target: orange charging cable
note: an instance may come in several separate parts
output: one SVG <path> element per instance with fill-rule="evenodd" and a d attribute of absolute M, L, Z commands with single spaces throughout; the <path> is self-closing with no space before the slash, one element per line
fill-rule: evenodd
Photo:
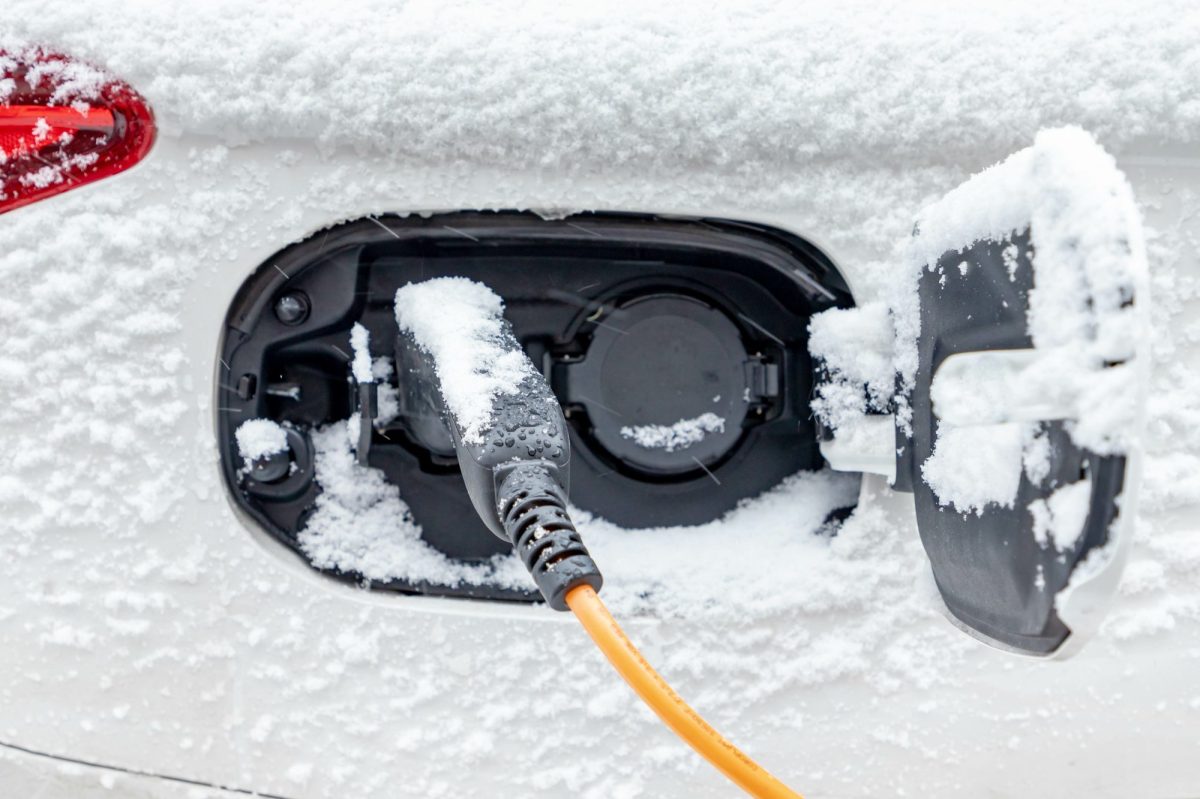
<path fill-rule="evenodd" d="M 738 786 L 752 796 L 762 799 L 801 799 L 800 795 L 790 789 L 722 736 L 685 702 L 649 664 L 614 619 L 596 592 L 589 585 L 581 585 L 567 591 L 565 601 L 592 639 L 621 676 L 670 729 Z"/>

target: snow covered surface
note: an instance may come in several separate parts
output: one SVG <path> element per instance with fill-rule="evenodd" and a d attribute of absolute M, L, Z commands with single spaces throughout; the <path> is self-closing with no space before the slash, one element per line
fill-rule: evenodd
<path fill-rule="evenodd" d="M 943 162 L 1020 147 L 1038 128 L 1069 122 L 1084 125 L 1114 147 L 1148 137 L 1195 142 L 1200 118 L 1192 87 L 1200 67 L 1187 57 L 1196 20 L 1194 4 L 1157 2 L 1132 15 L 1119 3 L 1051 7 L 1025 2 L 952 15 L 933 2 L 909 3 L 902 13 L 866 2 L 814 6 L 795 16 L 768 2 L 741 3 L 696 15 L 692 5 L 678 0 L 647 6 L 625 0 L 604 8 L 536 1 L 516 12 L 505 4 L 463 2 L 394 4 L 361 0 L 339 3 L 335 11 L 317 1 L 257 3 L 250 15 L 235 3 L 160 3 L 126 7 L 109 0 L 104 21 L 73 3 L 12 3 L 4 43 L 43 42 L 112 67 L 147 95 L 168 130 L 218 136 L 229 145 L 287 136 L 317 139 L 326 150 L 348 147 L 413 163 L 504 162 L 585 174 L 591 166 L 646 168 L 697 164 L 778 176 L 780 168 L 837 157 L 887 156 L 892 163 L 936 153 Z"/>
<path fill-rule="evenodd" d="M 361 323 L 355 323 L 351 329 L 350 342 L 352 350 L 351 373 L 356 381 L 361 384 L 374 382 L 375 376 L 373 371 L 374 367 L 370 352 L 370 340 L 369 331 Z"/>
<path fill-rule="evenodd" d="M 943 424 L 939 430 L 933 453 L 921 466 L 922 477 L 933 489 L 940 503 L 954 507 L 958 512 L 982 512 L 987 506 L 994 504 L 1008 508 L 1012 507 L 1017 495 L 1023 470 L 1023 443 L 1029 436 L 1025 425 L 1006 423 L 990 425 L 976 425 L 957 427 Z"/>
<path fill-rule="evenodd" d="M 0 518 L 2 725 L 7 736 L 46 749 L 300 797 L 415 796 L 727 796 L 730 790 L 642 711 L 576 627 L 547 613 L 380 596 L 316 581 L 296 559 L 260 545 L 224 500 L 213 443 L 214 338 L 240 281 L 281 246 L 339 219 L 389 211 L 484 207 L 652 209 L 760 220 L 815 237 L 848 275 L 860 299 L 883 299 L 896 268 L 889 247 L 910 233 L 913 211 L 1054 123 L 1080 123 L 1117 156 L 1155 233 L 1147 241 L 1156 303 L 1144 498 L 1120 597 L 1096 642 L 1070 663 L 1032 663 L 990 651 L 949 628 L 928 599 L 925 560 L 901 498 L 875 488 L 837 536 L 794 543 L 785 558 L 756 547 L 756 526 L 742 516 L 725 545 L 788 577 L 787 590 L 761 597 L 753 579 L 715 585 L 664 569 L 651 602 L 621 576 L 627 566 L 599 527 L 586 535 L 606 571 L 605 596 L 619 614 L 642 614 L 630 631 L 652 660 L 713 723 L 808 796 L 1196 795 L 1197 653 L 1200 649 L 1200 247 L 1198 10 L 1191 3 L 1089 4 L 1083 9 L 1022 1 L 971 13 L 925 5 L 808 8 L 801 17 L 771 3 L 705 10 L 668 3 L 594 7 L 342 2 L 335 13 L 306 3 L 198 4 L 51 3 L 9 0 L 1 40 L 34 39 L 107 65 L 148 95 L 164 133 L 148 161 L 127 174 L 0 217 Z"/>
<path fill-rule="evenodd" d="M 1038 500 L 1031 504 L 1030 510 L 1034 523 L 1033 532 L 1037 541 L 1044 546 L 1051 544 L 1059 551 L 1069 550 L 1077 543 L 1087 518 L 1092 488 L 1090 479 L 1085 479 L 1059 487 L 1045 500 Z"/>
<path fill-rule="evenodd" d="M 392 358 L 382 356 L 374 359 L 371 364 L 371 372 L 373 379 L 377 384 L 378 402 L 377 416 L 374 421 L 376 426 L 384 426 L 396 418 L 399 413 L 399 393 L 397 385 L 390 383 L 395 370 Z"/>
<path fill-rule="evenodd" d="M 238 426 L 235 435 L 239 453 L 245 461 L 252 461 L 262 457 L 285 451 L 287 447 L 286 430 L 271 419 L 260 418 L 245 421 Z"/>
<path fill-rule="evenodd" d="M 712 412 L 707 412 L 697 417 L 679 420 L 669 426 L 659 424 L 624 426 L 619 430 L 622 437 L 633 440 L 638 446 L 648 449 L 664 449 L 668 452 L 687 448 L 702 441 L 709 433 L 725 431 L 725 419 Z"/>
<path fill-rule="evenodd" d="M 400 329 L 413 335 L 418 345 L 431 354 L 446 405 L 457 420 L 461 436 L 466 443 L 482 443 L 484 433 L 491 421 L 495 399 L 499 394 L 516 394 L 524 378 L 536 372 L 524 352 L 506 345 L 504 334 L 503 302 L 489 287 L 465 278 L 436 278 L 400 288 L 395 296 L 395 316 Z"/>
<path fill-rule="evenodd" d="M 382 471 L 359 465 L 352 447 L 358 434 L 346 420 L 329 425 L 313 434 L 316 476 L 322 489 L 314 512 L 299 535 L 300 544 L 315 564 L 321 567 L 355 571 L 372 580 L 406 579 L 453 586 L 491 584 L 507 587 L 526 587 L 531 580 L 516 557 L 497 557 L 487 564 L 475 566 L 451 560 L 425 543 L 398 488 L 387 481 Z"/>
<path fill-rule="evenodd" d="M 810 406 L 815 417 L 845 440 L 852 440 L 859 431 L 867 413 L 888 413 L 895 383 L 894 336 L 888 304 L 877 301 L 846 309 L 830 309 L 813 316 L 809 326 L 809 352 L 824 363 L 828 378 L 816 390 Z"/>
<path fill-rule="evenodd" d="M 605 588 L 605 599 L 628 612 L 666 616 L 686 616 L 717 594 L 726 594 L 732 604 L 757 612 L 787 596 L 792 575 L 784 569 L 763 572 L 760 548 L 766 548 L 785 561 L 828 557 L 828 538 L 816 534 L 832 511 L 854 505 L 860 481 L 858 476 L 827 471 L 796 474 L 762 496 L 747 500 L 724 518 L 702 526 L 635 530 L 622 529 L 575 507 L 571 516 L 604 571 L 620 577 Z M 337 422 L 314 433 L 317 478 L 322 488 L 316 510 L 299 536 L 303 548 L 316 565 L 360 572 L 370 580 L 406 579 L 454 586 L 490 584 L 508 588 L 534 588 L 527 571 L 513 554 L 497 556 L 482 566 L 452 561 L 424 543 L 398 488 L 389 483 L 380 470 L 358 465 L 352 448 L 355 440 L 346 422 Z M 729 547 L 728 529 L 754 529 L 756 547 Z M 683 591 L 660 566 L 669 560 L 673 570 L 691 575 L 695 580 Z"/>

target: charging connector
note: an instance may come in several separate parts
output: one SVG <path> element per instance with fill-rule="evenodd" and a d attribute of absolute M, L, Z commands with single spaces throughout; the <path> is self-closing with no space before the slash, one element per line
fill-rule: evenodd
<path fill-rule="evenodd" d="M 456 404 L 448 393 L 432 348 L 424 345 L 401 320 L 402 329 L 397 339 L 396 358 L 401 370 L 401 412 L 420 421 L 424 436 L 433 446 L 452 446 L 471 502 L 489 530 L 510 543 L 531 574 L 546 602 L 555 610 L 567 611 L 566 592 L 584 584 L 598 591 L 603 579 L 570 519 L 566 499 L 569 482 L 570 446 L 563 412 L 545 377 L 529 364 L 512 390 L 493 392 L 483 413 L 467 423 L 451 410 Z M 486 329 L 487 365 L 506 360 L 528 361 L 507 320 L 498 315 Z M 470 341 L 462 349 L 470 351 Z"/>
<path fill-rule="evenodd" d="M 570 610 L 566 600 L 567 593 L 578 586 L 587 585 L 598 592 L 604 580 L 568 515 L 565 494 L 550 469 L 540 464 L 524 464 L 510 470 L 501 484 L 497 497 L 498 507 L 506 535 L 551 608 L 561 611 Z"/>

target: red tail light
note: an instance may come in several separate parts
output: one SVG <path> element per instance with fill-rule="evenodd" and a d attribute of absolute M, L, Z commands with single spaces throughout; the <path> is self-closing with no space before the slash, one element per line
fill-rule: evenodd
<path fill-rule="evenodd" d="M 131 167 L 145 156 L 153 143 L 155 131 L 152 112 L 144 99 L 125 84 L 96 69 L 61 56 L 36 52 L 17 54 L 0 52 L 0 213 L 103 178 Z"/>

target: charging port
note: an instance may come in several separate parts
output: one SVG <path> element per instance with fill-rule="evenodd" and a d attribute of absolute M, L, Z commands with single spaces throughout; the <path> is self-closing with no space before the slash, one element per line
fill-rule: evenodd
<path fill-rule="evenodd" d="M 453 560 L 479 564 L 508 548 L 482 525 L 465 491 L 455 458 L 404 401 L 404 374 L 386 343 L 395 340 L 394 296 L 407 283 L 455 275 L 485 283 L 503 298 L 516 338 L 547 378 L 566 414 L 572 452 L 570 497 L 579 508 L 628 528 L 686 525 L 710 521 L 796 472 L 824 466 L 809 406 L 812 383 L 807 326 L 812 313 L 853 304 L 847 286 L 830 261 L 809 242 L 777 229 L 720 220 L 663 218 L 643 215 L 586 214 L 553 221 L 522 213 L 462 213 L 419 218 L 378 217 L 340 225 L 284 250 L 259 268 L 241 287 L 228 314 L 220 349 L 222 374 L 217 382 L 219 443 L 224 474 L 236 503 L 275 537 L 295 550 L 321 489 L 315 467 L 311 431 L 358 414 L 362 400 L 350 376 L 349 330 L 357 323 L 368 330 L 379 377 L 358 456 L 399 490 L 425 542 Z M 269 418 L 288 430 L 290 468 L 256 473 L 239 454 L 235 434 L 243 420 Z M 388 587 L 410 591 L 520 599 L 535 597 L 524 590 L 395 580 Z"/>

